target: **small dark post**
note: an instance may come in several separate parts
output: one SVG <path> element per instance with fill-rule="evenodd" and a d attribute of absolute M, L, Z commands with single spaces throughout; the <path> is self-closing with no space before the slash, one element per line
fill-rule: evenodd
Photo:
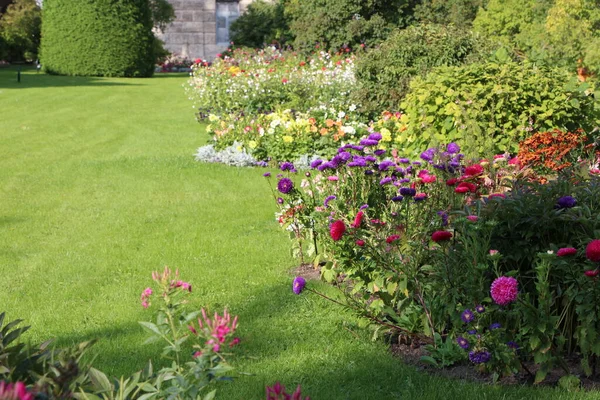
<path fill-rule="evenodd" d="M 17 73 L 17 80 L 19 84 L 21 81 L 21 67 L 19 67 Z"/>

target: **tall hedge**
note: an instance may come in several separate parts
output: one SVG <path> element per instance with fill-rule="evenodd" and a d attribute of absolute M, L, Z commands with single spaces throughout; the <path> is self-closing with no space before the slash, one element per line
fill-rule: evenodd
<path fill-rule="evenodd" d="M 89 76 L 152 76 L 154 69 L 152 18 L 148 0 L 44 0 L 41 52 L 41 62 L 46 72 L 55 74 Z"/>

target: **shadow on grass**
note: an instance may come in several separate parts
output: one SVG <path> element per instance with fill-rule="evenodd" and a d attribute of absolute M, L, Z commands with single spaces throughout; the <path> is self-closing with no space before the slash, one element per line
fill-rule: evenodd
<path fill-rule="evenodd" d="M 112 81 L 99 77 L 85 77 L 63 76 L 50 75 L 36 72 L 33 68 L 23 68 L 21 72 L 21 81 L 18 83 L 18 68 L 14 67 L 0 69 L 0 89 L 22 89 L 33 88 L 56 87 L 100 86 L 98 87 L 109 86 L 122 86 L 139 85 L 138 83 L 132 82 L 126 82 L 124 79 L 118 82 Z"/>

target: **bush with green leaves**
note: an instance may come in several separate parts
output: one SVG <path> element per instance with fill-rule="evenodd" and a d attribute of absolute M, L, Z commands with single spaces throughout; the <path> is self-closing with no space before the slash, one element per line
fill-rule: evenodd
<path fill-rule="evenodd" d="M 378 43 L 385 39 L 394 28 L 407 26 L 412 20 L 414 2 L 406 0 L 290 0 L 286 3 L 285 12 L 289 17 L 291 32 L 295 36 L 294 47 L 298 50 L 305 50 L 312 51 L 316 45 L 327 50 L 338 51 L 343 48 L 358 48 L 361 43 L 369 47 Z"/>
<path fill-rule="evenodd" d="M 49 73 L 65 75 L 100 76 L 152 76 L 154 69 L 154 36 L 152 32 L 153 22 L 148 0 L 99 0 L 94 2 L 74 0 L 44 0 L 41 52 L 41 60 L 44 70 Z"/>
<path fill-rule="evenodd" d="M 409 92 L 401 106 L 406 113 L 400 139 L 404 152 L 415 152 L 433 143 L 456 141 L 475 154 L 486 154 L 509 151 L 516 152 L 519 142 L 534 132 L 558 129 L 574 130 L 580 128 L 589 131 L 598 124 L 598 110 L 595 105 L 593 89 L 589 84 L 579 82 L 575 76 L 564 70 L 538 67 L 530 63 L 496 63 L 474 64 L 463 66 L 438 68 L 426 76 L 413 79 Z"/>
<path fill-rule="evenodd" d="M 373 116 L 385 109 L 390 110 L 399 110 L 399 106 L 408 91 L 411 80 L 415 77 L 424 75 L 434 68 L 441 66 L 455 66 L 479 61 L 487 56 L 489 46 L 485 40 L 471 32 L 451 26 L 433 25 L 424 24 L 397 30 L 378 47 L 369 51 L 357 59 L 356 68 L 357 87 L 353 94 L 353 98 L 356 104 L 361 104 L 362 111 Z"/>
<path fill-rule="evenodd" d="M 232 24 L 230 28 L 230 33 L 231 39 L 235 46 L 255 48 L 261 48 L 267 45 L 275 45 L 280 48 L 293 40 L 284 11 L 284 1 L 280 0 L 269 2 L 263 0 L 259 0 L 251 3 L 245 12 L 236 20 Z"/>
<path fill-rule="evenodd" d="M 478 9 L 483 5 L 483 0 L 421 0 L 415 7 L 414 15 L 415 19 L 424 22 L 448 25 L 449 24 L 460 27 L 467 27 L 471 25 L 477 14 Z"/>

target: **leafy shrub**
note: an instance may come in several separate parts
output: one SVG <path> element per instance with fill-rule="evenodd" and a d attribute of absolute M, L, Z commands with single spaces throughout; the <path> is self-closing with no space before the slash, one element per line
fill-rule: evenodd
<path fill-rule="evenodd" d="M 289 15 L 291 32 L 295 36 L 294 47 L 299 50 L 312 51 L 316 45 L 327 50 L 337 51 L 343 48 L 358 48 L 360 44 L 371 46 L 383 41 L 394 28 L 406 26 L 412 19 L 413 2 L 404 0 L 400 1 L 388 0 L 291 0 L 286 4 L 285 13 Z"/>
<path fill-rule="evenodd" d="M 434 142 L 457 141 L 476 154 L 486 154 L 493 152 L 516 151 L 521 140 L 529 136 L 532 132 L 559 129 L 574 130 L 580 128 L 591 130 L 597 123 L 597 111 L 594 107 L 594 100 L 588 85 L 578 82 L 574 76 L 560 69 L 539 68 L 529 63 L 521 64 L 509 62 L 505 64 L 490 63 L 451 67 L 441 67 L 423 78 L 412 80 L 410 91 L 402 105 L 406 113 L 405 130 L 401 136 L 405 151 L 414 152 Z"/>
<path fill-rule="evenodd" d="M 9 5 L 5 13 L 0 15 L 0 35 L 5 43 L 5 56 L 11 61 L 29 61 L 37 59 L 38 50 L 40 43 L 41 17 L 41 10 L 34 0 L 17 0 Z M 0 50 L 0 59 L 2 59 L 2 50 Z"/>
<path fill-rule="evenodd" d="M 410 82 L 414 77 L 424 75 L 434 67 L 445 66 L 453 66 L 480 60 L 485 57 L 484 44 L 483 40 L 470 32 L 451 26 L 447 27 L 439 25 L 416 25 L 401 30 L 397 30 L 378 47 L 369 51 L 357 59 L 356 68 L 357 87 L 353 99 L 356 104 L 361 104 L 363 111 L 372 116 L 380 112 L 384 109 L 393 110 L 398 110 L 401 101 L 408 91 Z"/>
<path fill-rule="evenodd" d="M 153 52 L 154 40 L 151 14 L 147 0 L 101 0 L 93 2 L 83 2 L 76 0 L 49 0 L 44 2 L 43 14 L 44 22 L 42 29 L 41 62 L 46 72 L 56 74 L 94 76 L 152 76 L 155 58 Z"/>
<path fill-rule="evenodd" d="M 275 44 L 281 48 L 293 39 L 289 29 L 288 22 L 284 13 L 284 4 L 283 0 L 278 0 L 274 2 L 267 2 L 263 0 L 258 0 L 250 4 L 245 13 L 232 23 L 230 30 L 231 39 L 236 46 L 255 48 L 261 48 L 267 45 Z"/>

